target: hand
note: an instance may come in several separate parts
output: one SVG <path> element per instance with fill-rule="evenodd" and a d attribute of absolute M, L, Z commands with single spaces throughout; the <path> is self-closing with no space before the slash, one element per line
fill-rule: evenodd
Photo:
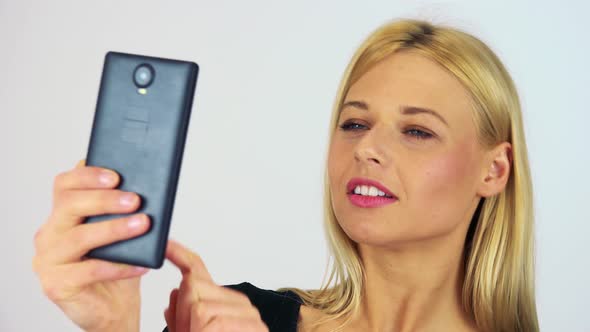
<path fill-rule="evenodd" d="M 95 259 L 83 259 L 84 255 L 91 249 L 117 241 L 138 236 L 149 229 L 149 218 L 142 214 L 137 214 L 138 219 L 127 217 L 101 222 L 86 224 L 82 223 L 87 216 L 118 213 L 130 213 L 138 209 L 141 201 L 136 193 L 127 193 L 114 189 L 118 185 L 119 177 L 116 172 L 96 167 L 86 167 L 82 159 L 74 169 L 56 176 L 53 191 L 53 207 L 48 219 L 37 232 L 34 240 L 36 251 L 32 264 L 33 270 L 37 273 L 44 292 L 73 322 L 86 331 L 138 331 L 140 302 L 139 286 L 140 276 L 146 273 L 147 269 Z M 123 197 L 130 197 L 124 205 Z"/>
<path fill-rule="evenodd" d="M 205 332 L 228 331 L 253 332 L 268 332 L 268 328 L 262 320 L 258 309 L 252 305 L 248 297 L 239 291 L 216 285 L 213 281 L 204 264 L 199 256 L 174 241 L 169 240 L 166 255 L 169 260 L 179 268 L 182 273 L 182 281 L 179 287 L 171 292 L 169 305 L 164 314 L 170 332 Z"/>

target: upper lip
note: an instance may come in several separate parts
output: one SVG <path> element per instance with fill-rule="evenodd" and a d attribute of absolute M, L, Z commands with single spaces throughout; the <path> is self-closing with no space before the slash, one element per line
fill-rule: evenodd
<path fill-rule="evenodd" d="M 350 180 L 347 185 L 347 193 L 353 193 L 356 186 L 362 185 L 373 186 L 384 192 L 386 195 L 391 196 L 395 198 L 397 198 L 398 197 L 389 190 L 389 189 L 379 182 L 378 181 L 366 178 L 355 177 Z"/>

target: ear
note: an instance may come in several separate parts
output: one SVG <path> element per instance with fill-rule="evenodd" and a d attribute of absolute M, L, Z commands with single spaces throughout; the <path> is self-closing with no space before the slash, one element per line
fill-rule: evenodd
<path fill-rule="evenodd" d="M 482 197 L 488 197 L 496 195 L 500 193 L 504 190 L 510 176 L 513 157 L 511 144 L 507 142 L 503 142 L 488 152 L 486 154 L 485 163 L 483 171 L 482 179 L 478 185 L 477 193 Z"/>

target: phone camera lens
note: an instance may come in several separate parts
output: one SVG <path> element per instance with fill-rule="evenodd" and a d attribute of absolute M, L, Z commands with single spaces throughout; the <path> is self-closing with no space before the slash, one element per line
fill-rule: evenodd
<path fill-rule="evenodd" d="M 154 70 L 152 66 L 148 64 L 142 64 L 137 66 L 134 72 L 134 82 L 137 86 L 141 88 L 145 88 L 149 86 L 153 82 L 155 74 Z"/>

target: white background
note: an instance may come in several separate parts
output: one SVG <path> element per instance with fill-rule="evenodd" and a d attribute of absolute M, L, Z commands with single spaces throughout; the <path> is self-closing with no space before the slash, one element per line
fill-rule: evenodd
<path fill-rule="evenodd" d="M 214 278 L 220 285 L 248 281 L 267 290 L 285 286 L 318 288 L 323 277 L 327 254 L 321 222 L 321 193 L 330 111 L 340 77 L 352 53 L 367 34 L 388 19 L 403 17 L 423 18 L 460 27 L 480 37 L 497 52 L 513 76 L 521 94 L 535 190 L 537 225 L 537 288 L 539 317 L 543 331 L 589 331 L 590 286 L 589 165 L 589 39 L 588 5 L 583 2 L 531 1 L 522 2 L 428 1 L 273 1 L 0 1 L 0 169 L 1 239 L 0 331 L 74 331 L 78 330 L 42 293 L 31 267 L 33 235 L 50 211 L 53 176 L 74 166 L 86 153 L 104 54 L 110 50 L 197 61 L 201 68 L 170 235 L 201 254 Z M 160 270 L 150 272 L 143 281 L 142 331 L 161 331 L 168 293 L 181 279 L 176 270 L 167 264 Z"/>

